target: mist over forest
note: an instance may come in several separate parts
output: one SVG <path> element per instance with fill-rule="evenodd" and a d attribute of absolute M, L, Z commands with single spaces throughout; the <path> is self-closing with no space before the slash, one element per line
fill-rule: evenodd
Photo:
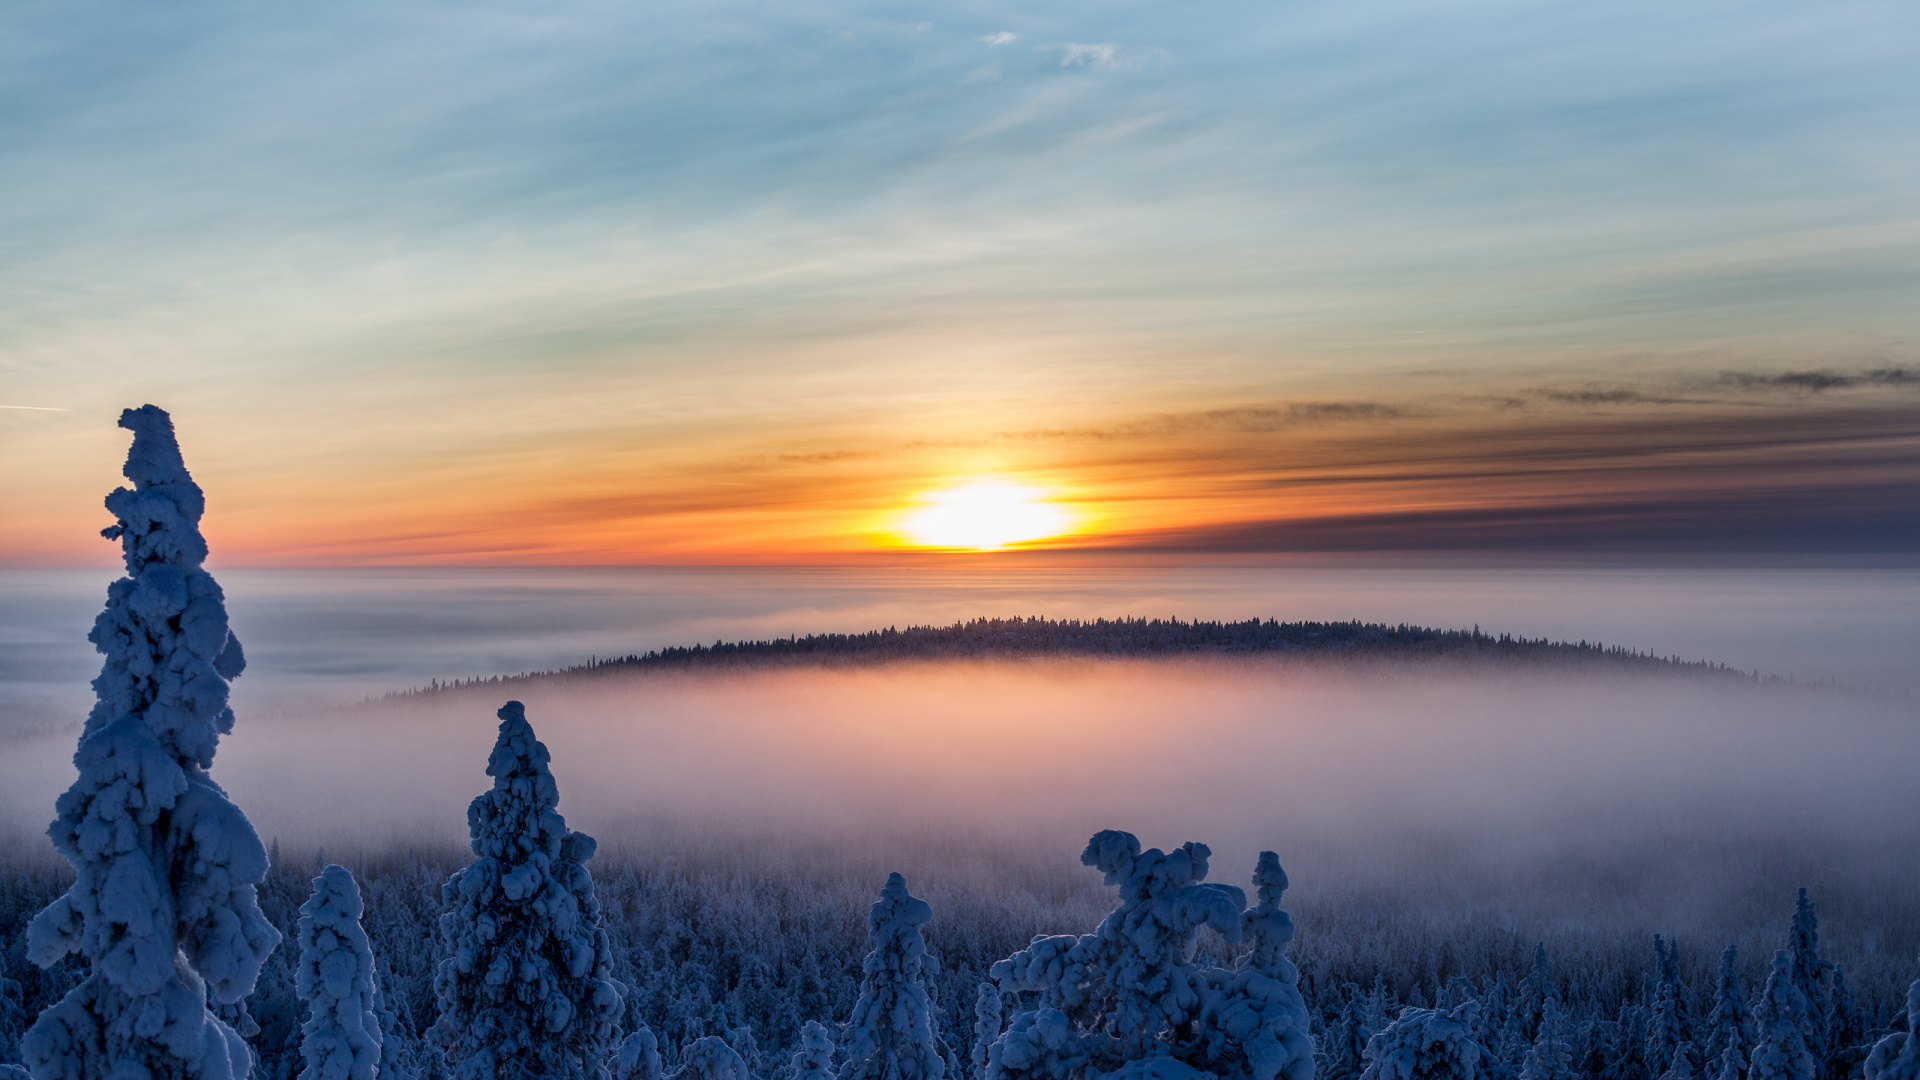
<path fill-rule="evenodd" d="M 551 757 L 566 821 L 601 842 L 592 866 L 625 983 L 650 988 L 627 1006 L 672 1055 L 704 1035 L 747 1029 L 769 1063 L 783 1062 L 809 1009 L 843 1016 L 857 993 L 865 907 L 888 872 L 900 871 L 935 911 L 926 933 L 946 972 L 933 981 L 950 1042 L 965 1046 L 973 992 L 989 965 L 1038 934 L 1084 932 L 1112 905 L 1112 894 L 1076 857 L 1089 834 L 1121 827 L 1162 848 L 1198 840 L 1212 847 L 1213 880 L 1243 884 L 1259 850 L 1275 850 L 1288 871 L 1302 989 L 1322 1026 L 1336 1023 L 1358 985 L 1387 1006 L 1439 1003 L 1457 977 L 1481 988 L 1518 985 L 1543 941 L 1571 1015 L 1606 1026 L 1646 997 L 1654 933 L 1677 944 L 1680 968 L 1702 1009 L 1723 946 L 1736 943 L 1746 984 L 1761 983 L 1801 886 L 1818 902 L 1823 955 L 1841 962 L 1864 1015 L 1882 1025 L 1899 1010 L 1920 949 L 1920 838 L 1920 732 L 1903 697 L 1774 684 L 1705 671 L 1524 667 L 1488 662 L 1419 665 L 1377 658 L 1215 657 L 1145 659 L 1070 657 L 737 669 L 596 671 L 511 684 Z M 504 688 L 484 685 L 249 716 L 222 744 L 214 774 L 277 853 L 263 903 L 288 929 L 316 869 L 330 859 L 354 869 L 368 892 L 370 932 L 421 1034 L 431 1025 L 434 945 L 429 935 L 442 881 L 465 860 L 466 803 L 482 790 Z M 0 761 L 12 926 L 48 898 L 62 872 L 36 833 L 61 786 L 70 735 L 17 735 Z M 270 1059 L 297 1061 L 297 1003 L 267 975 L 253 1005 Z M 1202 934 L 1201 952 L 1227 957 L 1234 947 Z"/>

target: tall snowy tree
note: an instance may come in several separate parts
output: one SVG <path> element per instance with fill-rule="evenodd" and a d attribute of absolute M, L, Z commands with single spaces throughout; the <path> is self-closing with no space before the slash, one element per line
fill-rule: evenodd
<path fill-rule="evenodd" d="M 1200 1041 L 1205 1056 L 1188 1063 L 1218 1077 L 1257 1080 L 1310 1080 L 1314 1069 L 1314 1043 L 1309 1032 L 1309 1014 L 1298 988 L 1298 969 L 1285 954 L 1296 932 L 1290 917 L 1279 905 L 1289 882 L 1274 852 L 1260 852 L 1252 878 L 1257 903 L 1241 915 L 1240 939 L 1251 944 L 1234 971 L 1215 968 L 1205 971 L 1207 995 L 1201 1012 Z"/>
<path fill-rule="evenodd" d="M 1662 935 L 1656 934 L 1654 940 L 1657 955 L 1656 976 L 1649 1019 L 1648 1042 L 1646 1058 L 1651 1067 L 1665 1071 L 1672 1063 L 1674 1055 L 1692 1040 L 1690 1016 L 1680 970 L 1677 943 L 1663 941 Z"/>
<path fill-rule="evenodd" d="M 1806 1001 L 1809 1020 L 1808 1046 L 1817 1058 L 1825 1059 L 1824 1037 L 1828 1011 L 1828 977 L 1833 965 L 1819 954 L 1817 912 L 1804 887 L 1798 890 L 1795 911 L 1790 924 L 1786 950 L 1790 958 L 1791 979 Z"/>
<path fill-rule="evenodd" d="M 1910 985 L 1906 1001 L 1905 1030 L 1896 1030 L 1880 1040 L 1866 1058 L 1864 1065 L 1865 1080 L 1920 1080 L 1920 980 Z"/>
<path fill-rule="evenodd" d="M 1573 1051 L 1556 996 L 1546 996 L 1536 1036 L 1527 1053 L 1519 1073 L 1519 1080 L 1574 1080 L 1578 1075 Z"/>
<path fill-rule="evenodd" d="M 1854 1074 L 1863 1061 L 1869 1049 L 1868 1022 L 1846 980 L 1844 967 L 1836 963 L 1834 967 L 1827 1019 L 1822 1039 L 1826 1047 L 1825 1073 L 1832 1080 L 1846 1080 Z"/>
<path fill-rule="evenodd" d="M 833 1063 L 835 1044 L 825 1026 L 816 1021 L 808 1021 L 800 1033 L 798 1047 L 791 1059 L 791 1080 L 834 1080 L 835 1074 Z"/>
<path fill-rule="evenodd" d="M 1810 1047 L 1813 1024 L 1806 998 L 1793 974 L 1791 957 L 1787 950 L 1776 951 L 1769 977 L 1756 1013 L 1759 1040 L 1753 1052 L 1749 1073 L 1750 1080 L 1815 1080 L 1820 1063 Z"/>
<path fill-rule="evenodd" d="M 441 937 L 447 954 L 435 973 L 440 1015 L 435 1030 L 461 1080 L 596 1080 L 607 1072 L 608 1058 L 616 1043 L 624 1001 L 611 975 L 611 950 L 586 864 L 597 848 L 591 836 L 569 830 L 557 809 L 558 793 L 546 747 L 536 739 L 521 702 L 511 701 L 498 711 L 499 733 L 487 767 L 494 787 L 471 802 L 468 813 L 474 862 L 452 876 L 442 889 Z"/>
<path fill-rule="evenodd" d="M 844 1036 L 840 1080 L 940 1080 L 945 1074 L 947 1053 L 938 1031 L 924 980 L 938 970 L 937 960 L 927 951 L 920 927 L 932 918 L 931 908 L 923 900 L 910 896 L 904 876 L 893 872 L 882 889 L 880 899 L 871 907 L 869 921 L 874 946 L 864 962 L 861 992 Z"/>
<path fill-rule="evenodd" d="M 382 1035 L 376 1008 L 375 968 L 370 946 L 360 921 L 364 909 L 356 881 L 343 866 L 329 864 L 313 882 L 313 893 L 300 909 L 297 936 L 301 954 L 296 975 L 296 992 L 308 1008 L 309 1017 L 302 1029 L 301 1053 L 305 1063 L 298 1080 L 375 1080 L 381 1056 Z"/>
<path fill-rule="evenodd" d="M 1723 952 L 1718 972 L 1714 1005 L 1705 1022 L 1706 1037 L 1704 1062 L 1710 1067 L 1719 1068 L 1731 1047 L 1742 1071 L 1746 1068 L 1749 1053 L 1756 1039 L 1752 1017 L 1736 966 L 1737 947 L 1730 943 Z"/>
<path fill-rule="evenodd" d="M 1003 1027 L 1003 1006 L 1001 992 L 991 981 L 983 981 L 979 986 L 976 999 L 971 1058 L 975 1080 L 984 1080 L 991 1045 L 999 1036 Z"/>
<path fill-rule="evenodd" d="M 1557 1000 L 1557 990 L 1553 976 L 1553 969 L 1544 942 L 1537 942 L 1530 972 L 1521 981 L 1515 1008 L 1521 1032 L 1528 1039 L 1535 1038 L 1548 1000 Z"/>
<path fill-rule="evenodd" d="M 1361 1080 L 1480 1080 L 1483 1074 L 1480 1066 L 1481 1048 L 1472 1031 L 1477 1002 L 1467 1002 L 1449 1013 L 1413 1007 L 1405 1008 L 1397 1019 L 1370 1041 L 1366 1052 L 1367 1066 Z"/>
<path fill-rule="evenodd" d="M 201 567 L 208 550 L 198 528 L 205 506 L 203 494 L 187 472 L 167 413 L 151 405 L 123 412 L 119 424 L 135 433 L 124 471 L 134 486 L 115 490 L 105 502 L 118 521 L 102 535 L 121 542 L 127 576 L 114 582 L 89 638 L 106 657 L 74 759 L 79 776 L 58 801 L 49 836 L 77 873 L 73 887 L 35 918 L 28 931 L 29 957 L 44 968 L 75 952 L 92 965 L 87 978 L 41 1015 L 22 1041 L 22 1054 L 37 1080 L 149 1077 L 173 1080 L 229 1080 L 251 1072 L 251 1055 L 241 1036 L 208 1009 L 244 1000 L 280 936 L 258 909 L 255 888 L 268 869 L 266 851 L 250 823 L 208 774 L 220 736 L 232 731 L 228 683 L 244 669 L 243 653 L 229 630 L 221 589 Z"/>

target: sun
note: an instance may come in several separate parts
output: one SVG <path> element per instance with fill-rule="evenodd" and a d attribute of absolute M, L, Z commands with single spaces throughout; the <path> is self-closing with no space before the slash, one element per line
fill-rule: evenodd
<path fill-rule="evenodd" d="M 898 530 L 910 543 L 925 547 L 985 551 L 1057 536 L 1072 531 L 1075 519 L 1069 510 L 1038 488 L 1001 480 L 986 479 L 928 492 L 918 498 L 919 507 L 906 513 Z"/>

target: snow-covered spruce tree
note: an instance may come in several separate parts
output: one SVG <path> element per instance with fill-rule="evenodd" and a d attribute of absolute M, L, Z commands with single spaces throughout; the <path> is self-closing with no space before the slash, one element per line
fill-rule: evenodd
<path fill-rule="evenodd" d="M 1846 980 L 1844 966 L 1837 963 L 1834 967 L 1827 1020 L 1823 1035 L 1826 1048 L 1826 1075 L 1836 1080 L 1843 1080 L 1854 1075 L 1870 1049 L 1868 1022 Z"/>
<path fill-rule="evenodd" d="M 1100 869 L 1107 884 L 1119 886 L 1119 905 L 1092 934 L 1037 937 L 1027 948 L 992 966 L 991 974 L 1004 992 L 1036 994 L 1035 1007 L 1015 1014 L 989 1052 L 987 1080 L 1126 1077 L 1165 1080 L 1201 1073 L 1268 1080 L 1282 1074 L 1292 1080 L 1312 1075 L 1312 1045 L 1285 948 L 1291 936 L 1291 921 L 1274 905 L 1286 883 L 1275 859 L 1263 858 L 1259 885 L 1266 897 L 1244 923 L 1245 893 L 1236 887 L 1204 882 L 1210 850 L 1192 842 L 1170 852 L 1142 849 L 1133 834 L 1109 830 L 1093 836 L 1082 856 L 1083 864 Z M 1239 971 L 1200 968 L 1192 960 L 1194 937 L 1202 926 L 1211 926 L 1230 942 L 1255 933 L 1254 948 Z"/>
<path fill-rule="evenodd" d="M 1749 1074 L 1750 1080 L 1815 1080 L 1820 1063 L 1810 1048 L 1812 1023 L 1806 998 L 1793 975 L 1790 954 L 1784 949 L 1776 952 L 1769 977 L 1756 1013 L 1759 1040 L 1753 1052 Z"/>
<path fill-rule="evenodd" d="M 1560 1012 L 1557 999 L 1549 995 L 1544 1001 L 1536 1036 L 1527 1053 L 1518 1075 L 1520 1080 L 1575 1080 L 1578 1074 L 1575 1068 L 1573 1048 L 1567 1035 L 1565 1022 Z"/>
<path fill-rule="evenodd" d="M 1824 1038 L 1828 1009 L 1828 975 L 1833 965 L 1819 955 L 1817 912 L 1804 887 L 1798 890 L 1795 911 L 1790 924 L 1786 950 L 1789 955 L 1792 981 L 1806 1000 L 1810 1025 L 1807 1045 L 1817 1058 L 1825 1058 Z"/>
<path fill-rule="evenodd" d="M 1745 1056 L 1741 1054 L 1738 1047 L 1730 1044 L 1718 1061 L 1716 1067 L 1718 1071 L 1713 1074 L 1717 1080 L 1744 1080 L 1747 1070 L 1747 1064 Z"/>
<path fill-rule="evenodd" d="M 1473 1035 L 1473 1019 L 1479 1003 L 1470 1001 L 1450 1012 L 1409 1007 L 1382 1032 L 1370 1039 L 1366 1053 L 1367 1066 L 1361 1080 L 1481 1080 L 1481 1047 Z"/>
<path fill-rule="evenodd" d="M 31 1075 L 23 1066 L 7 1063 L 0 1063 L 0 1080 L 31 1080 Z"/>
<path fill-rule="evenodd" d="M 1554 982 L 1552 965 L 1543 942 L 1537 942 L 1530 972 L 1520 983 L 1515 1009 L 1522 1035 L 1529 1039 L 1536 1038 L 1547 1000 L 1557 1000 L 1557 990 Z"/>
<path fill-rule="evenodd" d="M 308 1008 L 308 1018 L 302 1028 L 301 1054 L 305 1064 L 298 1080 L 375 1080 L 381 1056 L 382 1036 L 375 1004 L 375 970 L 370 945 L 359 921 L 364 910 L 356 881 L 343 866 L 329 864 L 313 882 L 313 895 L 301 906 L 297 932 L 300 954 L 295 991 Z"/>
<path fill-rule="evenodd" d="M 405 1006 L 404 998 L 400 998 L 400 1008 L 395 1008 L 394 999 L 399 995 L 392 995 L 387 986 L 392 982 L 391 972 L 384 963 L 376 962 L 374 984 L 374 1010 L 381 1033 L 381 1053 L 378 1071 L 379 1080 L 427 1080 L 427 1068 L 420 1059 L 417 1046 L 407 1034 L 407 1022 L 402 1020 L 401 1013 Z"/>
<path fill-rule="evenodd" d="M 671 1080 L 753 1080 L 744 1060 L 725 1040 L 717 1036 L 704 1036 L 694 1041 L 682 1052 L 680 1068 L 672 1075 Z"/>
<path fill-rule="evenodd" d="M 1295 932 L 1290 916 L 1278 906 L 1289 883 L 1274 851 L 1261 852 L 1252 878 L 1257 903 L 1241 915 L 1241 939 L 1251 944 L 1235 971 L 1214 968 L 1204 971 L 1207 991 L 1200 1016 L 1199 1043 L 1205 1057 L 1189 1063 L 1218 1077 L 1260 1080 L 1309 1080 L 1313 1076 L 1315 1044 L 1309 1032 L 1309 1013 L 1297 986 L 1299 970 L 1285 954 Z"/>
<path fill-rule="evenodd" d="M 1653 1068 L 1666 1071 L 1680 1047 L 1690 1044 L 1692 1037 L 1690 1017 L 1679 965 L 1677 942 L 1666 942 L 1657 933 L 1654 937 L 1657 959 L 1656 976 L 1650 1013 L 1646 1059 Z"/>
<path fill-rule="evenodd" d="M 434 985 L 441 1013 L 434 1029 L 459 1080 L 596 1080 L 607 1072 L 608 1058 L 616 1043 L 624 1002 L 611 974 L 611 950 L 586 865 L 597 847 L 591 836 L 569 830 L 557 810 L 558 794 L 547 748 L 536 739 L 521 702 L 511 701 L 498 711 L 499 735 L 486 768 L 494 787 L 471 802 L 468 813 L 474 862 L 453 875 L 443 887 L 440 931 L 447 958 L 439 962 Z"/>
<path fill-rule="evenodd" d="M 119 424 L 135 433 L 124 471 L 134 486 L 110 493 L 105 504 L 119 521 L 103 535 L 121 541 L 128 576 L 114 582 L 89 638 L 106 657 L 74 759 L 79 776 L 58 801 L 49 836 L 77 873 L 73 886 L 33 920 L 27 934 L 30 959 L 46 968 L 68 953 L 81 953 L 92 967 L 84 981 L 43 1013 L 22 1040 L 22 1055 L 36 1080 L 97 1080 L 108 1077 L 153 1080 L 228 1080 L 250 1074 L 252 1057 L 242 1038 L 207 1007 L 245 999 L 280 936 L 258 909 L 255 890 L 268 868 L 265 850 L 249 821 L 208 775 L 220 737 L 233 727 L 227 684 L 245 667 L 242 651 L 229 630 L 221 589 L 201 567 L 208 550 L 198 529 L 205 498 L 187 472 L 167 413 L 150 405 L 123 412 Z"/>
<path fill-rule="evenodd" d="M 1683 1042 L 1676 1050 L 1668 1067 L 1661 1075 L 1659 1080 L 1694 1080 L 1690 1061 L 1691 1045 Z"/>
<path fill-rule="evenodd" d="M 1866 1058 L 1864 1065 L 1865 1080 L 1920 1080 L 1920 980 L 1910 986 L 1906 1001 L 1905 1030 L 1897 1030 L 1878 1041 Z"/>
<path fill-rule="evenodd" d="M 937 960 L 927 952 L 920 928 L 932 918 L 928 903 L 910 895 L 903 875 L 891 873 L 869 915 L 873 946 L 864 963 L 861 992 L 844 1035 L 840 1080 L 940 1080 L 945 1075 L 947 1055 L 933 1018 L 933 1007 L 923 980 L 938 970 Z"/>
<path fill-rule="evenodd" d="M 808 1021 L 799 1034 L 798 1047 L 791 1060 L 791 1080 L 834 1080 L 835 1074 L 833 1064 L 835 1044 L 826 1027 L 817 1021 Z"/>
<path fill-rule="evenodd" d="M 1749 1053 L 1756 1039 L 1752 1017 L 1736 966 L 1737 947 L 1730 943 L 1724 951 L 1719 968 L 1714 1006 L 1705 1021 L 1706 1037 L 1704 1062 L 1709 1067 L 1718 1068 L 1731 1047 L 1742 1071 L 1746 1068 Z"/>
<path fill-rule="evenodd" d="M 1377 1030 L 1371 1026 L 1369 1005 L 1372 998 L 1351 981 L 1344 986 L 1345 1000 L 1336 1021 L 1329 1026 L 1326 1039 L 1318 1048 L 1325 1063 L 1325 1070 L 1318 1070 L 1325 1080 L 1348 1080 L 1361 1072 L 1366 1043 Z"/>
<path fill-rule="evenodd" d="M 622 1043 L 616 1052 L 612 1072 L 612 1080 L 662 1080 L 663 1070 L 657 1040 L 651 1030 L 642 1024 Z"/>
<path fill-rule="evenodd" d="M 1001 991 L 990 981 L 982 981 L 977 990 L 971 1059 L 975 1080 L 984 1080 L 988 1063 L 990 1047 L 999 1036 L 1003 1028 L 1003 1005 Z"/>

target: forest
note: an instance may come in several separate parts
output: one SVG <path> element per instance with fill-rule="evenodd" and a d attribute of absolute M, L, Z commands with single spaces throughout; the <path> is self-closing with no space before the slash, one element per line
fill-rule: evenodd
<path fill-rule="evenodd" d="M 1671 671 L 1779 681 L 1777 677 L 1743 673 L 1716 662 L 1657 655 L 1595 642 L 1569 642 L 1485 634 L 1477 626 L 1467 631 L 1359 622 L 1248 620 L 1236 622 L 1136 618 L 1076 620 L 1019 617 L 974 619 L 943 626 L 892 627 L 855 634 L 822 634 L 666 648 L 616 657 L 597 657 L 583 665 L 551 671 L 442 682 L 389 696 L 402 697 L 473 687 L 495 687 L 555 678 L 645 671 L 743 667 L 1048 657 L 1170 657 L 1200 655 L 1270 655 L 1301 658 L 1376 658 L 1397 661 L 1456 661 L 1588 669 L 1603 667 L 1640 671 Z"/>

